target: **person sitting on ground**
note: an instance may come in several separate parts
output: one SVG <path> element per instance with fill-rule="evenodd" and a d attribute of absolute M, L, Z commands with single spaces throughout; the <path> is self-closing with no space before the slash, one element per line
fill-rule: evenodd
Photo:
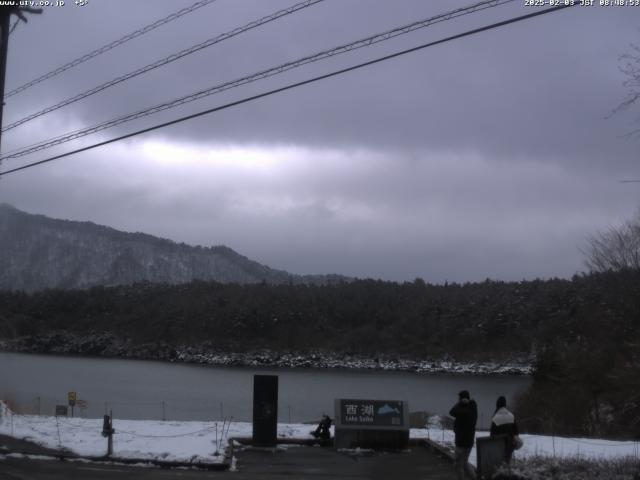
<path fill-rule="evenodd" d="M 319 438 L 325 440 L 329 440 L 331 436 L 330 429 L 332 423 L 332 419 L 327 415 L 323 414 L 322 420 L 320 421 L 318 426 L 315 431 L 311 432 L 311 433 L 315 438 Z"/>
<path fill-rule="evenodd" d="M 514 449 L 519 448 L 515 443 L 519 441 L 518 430 L 514 415 L 507 408 L 506 398 L 503 396 L 499 396 L 496 402 L 496 409 L 492 419 L 490 432 L 490 436 L 494 437 L 498 435 L 504 435 L 507 437 L 506 456 L 506 462 L 510 464 Z"/>

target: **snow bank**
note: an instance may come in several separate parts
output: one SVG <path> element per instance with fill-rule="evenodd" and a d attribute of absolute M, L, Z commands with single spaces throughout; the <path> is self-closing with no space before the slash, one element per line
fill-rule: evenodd
<path fill-rule="evenodd" d="M 118 458 L 200 463 L 223 463 L 229 437 L 250 437 L 252 432 L 252 424 L 247 422 L 213 421 L 209 422 L 193 421 L 180 421 L 118 420 L 117 418 L 112 421 L 115 431 L 113 443 L 113 456 Z M 0 401 L 0 434 L 29 441 L 48 448 L 63 450 L 82 456 L 94 457 L 105 455 L 107 450 L 107 439 L 102 436 L 103 419 L 93 419 L 58 417 L 14 414 Z M 279 438 L 310 439 L 311 426 L 302 424 L 282 424 L 277 427 Z"/>
<path fill-rule="evenodd" d="M 586 438 L 575 438 L 524 434 L 520 436 L 523 441 L 523 447 L 514 453 L 514 459 L 523 459 L 543 457 L 558 458 L 579 458 L 589 460 L 633 458 L 640 459 L 640 442 L 628 441 L 616 441 Z M 454 452 L 454 431 L 431 424 L 426 429 L 412 429 L 410 434 L 411 438 L 427 438 Z M 470 463 L 476 466 L 476 452 L 474 447 L 470 456 Z M 477 437 L 489 436 L 489 432 L 477 432 Z"/>
<path fill-rule="evenodd" d="M 114 457 L 130 459 L 160 460 L 181 462 L 208 463 L 222 462 L 229 437 L 252 437 L 252 424 L 247 422 L 120 420 L 116 418 L 112 423 L 115 429 L 114 442 Z M 102 419 L 71 418 L 15 414 L 0 400 L 0 434 L 30 441 L 51 449 L 64 449 L 81 456 L 102 456 L 106 454 L 107 440 L 101 435 Z M 530 435 L 523 434 L 524 447 L 513 454 L 516 459 L 547 457 L 554 458 L 613 459 L 629 457 L 640 459 L 640 442 Z M 416 439 L 427 438 L 453 451 L 454 447 L 454 435 L 452 430 L 441 427 L 436 419 L 428 424 L 426 428 L 410 430 L 410 437 Z M 278 424 L 278 438 L 301 440 L 313 438 L 310 433 L 314 426 L 304 424 Z M 474 447 L 469 460 L 475 465 L 476 454 Z M 489 432 L 478 432 L 478 437 L 486 436 Z"/>

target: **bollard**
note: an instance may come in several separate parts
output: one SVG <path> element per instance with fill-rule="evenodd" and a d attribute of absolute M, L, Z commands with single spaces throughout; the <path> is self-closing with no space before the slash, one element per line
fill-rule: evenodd
<path fill-rule="evenodd" d="M 115 433 L 112 424 L 112 412 L 110 412 L 110 415 L 104 415 L 103 421 L 103 425 L 102 436 L 107 437 L 108 441 L 107 450 L 107 456 L 111 456 L 113 452 L 113 433 Z"/>
<path fill-rule="evenodd" d="M 254 375 L 253 410 L 253 424 L 252 439 L 254 445 L 269 447 L 277 445 L 277 426 L 278 404 L 278 376 L 274 375 Z"/>

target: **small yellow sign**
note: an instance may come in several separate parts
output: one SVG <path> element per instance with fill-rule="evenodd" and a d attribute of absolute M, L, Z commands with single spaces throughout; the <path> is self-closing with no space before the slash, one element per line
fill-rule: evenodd
<path fill-rule="evenodd" d="M 72 391 L 68 392 L 68 400 L 69 404 L 75 404 L 76 398 L 76 393 L 75 391 Z"/>

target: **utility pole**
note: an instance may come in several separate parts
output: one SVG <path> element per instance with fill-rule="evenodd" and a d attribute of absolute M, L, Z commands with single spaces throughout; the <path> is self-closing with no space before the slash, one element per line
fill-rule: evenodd
<path fill-rule="evenodd" d="M 3 116 L 6 68 L 10 27 L 11 15 L 16 14 L 18 18 L 26 23 L 28 19 L 24 16 L 24 12 L 38 14 L 42 13 L 42 8 L 37 9 L 29 7 L 8 6 L 4 6 L 0 8 L 0 26 L 1 30 L 0 59 L 0 152 L 2 151 L 1 146 L 1 132 Z"/>
<path fill-rule="evenodd" d="M 0 128 L 0 152 L 2 151 L 1 146 L 1 131 L 2 125 L 4 101 L 6 64 L 7 60 L 8 45 L 10 22 L 11 14 L 15 7 L 10 8 L 4 7 L 0 12 L 1 17 L 0 20 L 0 28 L 2 29 L 0 51 Z"/>

